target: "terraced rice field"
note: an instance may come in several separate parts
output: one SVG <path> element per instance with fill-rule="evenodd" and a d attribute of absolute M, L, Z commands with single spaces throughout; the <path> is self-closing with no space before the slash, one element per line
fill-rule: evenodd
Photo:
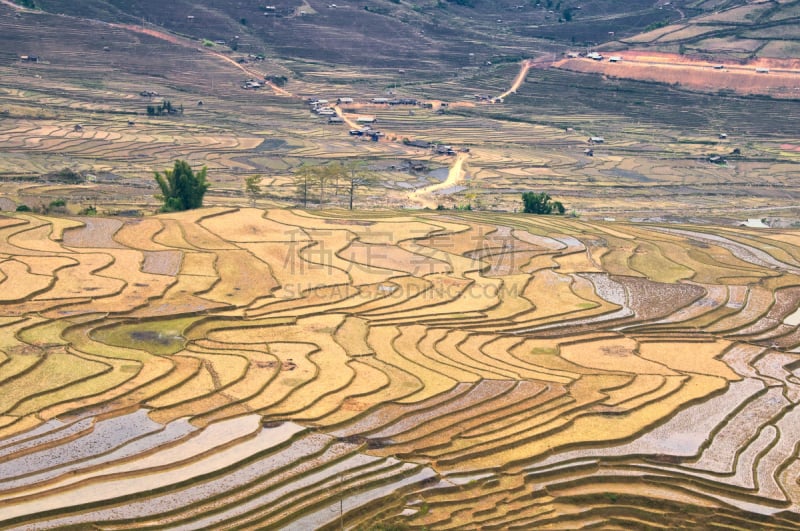
<path fill-rule="evenodd" d="M 142 27 L 91 22 L 92 40 L 80 18 L 11 10 L 3 3 L 0 7 L 0 173 L 3 210 L 67 198 L 70 213 L 88 204 L 115 209 L 156 208 L 151 171 L 161 171 L 179 157 L 208 168 L 213 182 L 204 210 L 139 218 L 63 217 L 18 213 L 0 217 L 0 529 L 195 529 L 370 529 L 383 524 L 415 529 L 649 528 L 796 529 L 800 524 L 799 456 L 800 238 L 796 230 L 755 231 L 728 226 L 587 221 L 514 215 L 522 191 L 544 188 L 576 210 L 644 219 L 657 214 L 743 217 L 745 210 L 796 209 L 797 102 L 728 94 L 696 94 L 680 88 L 509 63 L 402 74 L 391 68 L 332 68 L 323 61 L 276 60 L 243 67 L 234 54 L 198 49 L 195 42 Z M 478 213 L 386 209 L 362 214 L 334 209 L 347 203 L 344 184 L 328 184 L 326 204 L 315 210 L 241 208 L 244 177 L 258 175 L 270 201 L 298 201 L 292 174 L 303 166 L 363 160 L 373 182 L 359 191 L 358 204 L 397 207 L 472 204 Z M 302 98 L 352 96 L 358 100 L 337 110 L 349 120 L 373 114 L 386 138 L 373 143 L 310 113 Z M 187 108 L 179 117 L 147 117 L 142 89 L 154 90 Z M 244 91 L 243 76 L 289 75 L 285 90 Z M 674 28 L 653 39 L 721 46 L 692 27 Z M 368 103 L 391 88 L 397 95 L 431 101 L 431 108 Z M 56 182 L 48 177 L 64 167 L 89 175 L 84 183 Z M 461 151 L 455 158 L 402 140 L 450 144 Z M 475 93 L 507 96 L 503 105 L 475 101 Z M 45 61 L 25 64 L 17 55 L 35 48 Z M 588 157 L 586 137 L 606 136 Z M 709 164 L 711 154 L 731 156 L 727 165 Z M 449 167 L 456 170 L 455 186 L 441 182 Z"/>
<path fill-rule="evenodd" d="M 364 528 L 393 523 L 410 529 L 631 527 L 662 528 L 795 529 L 800 525 L 798 353 L 800 349 L 800 241 L 795 230 L 756 231 L 710 226 L 599 223 L 498 214 L 384 211 L 374 215 L 328 210 L 211 208 L 131 220 L 13 215 L 0 219 L 2 305 L 0 312 L 0 529 L 98 528 L 103 529 Z"/>

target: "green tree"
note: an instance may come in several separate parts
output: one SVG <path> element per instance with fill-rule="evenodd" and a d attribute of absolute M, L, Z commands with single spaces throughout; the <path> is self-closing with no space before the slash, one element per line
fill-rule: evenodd
<path fill-rule="evenodd" d="M 173 106 L 169 100 L 163 100 L 161 104 L 157 105 L 147 105 L 147 114 L 150 116 L 157 116 L 179 114 L 183 114 L 183 106 L 182 104 L 178 107 Z"/>
<path fill-rule="evenodd" d="M 164 175 L 156 172 L 155 179 L 161 191 L 156 197 L 163 201 L 162 212 L 182 211 L 202 207 L 203 197 L 210 185 L 206 179 L 207 170 L 205 166 L 195 174 L 187 162 L 182 160 L 176 160 L 172 170 L 165 170 Z"/>
<path fill-rule="evenodd" d="M 62 181 L 74 183 L 86 181 L 84 175 L 69 168 L 64 168 L 55 174 L 55 178 Z"/>
<path fill-rule="evenodd" d="M 551 197 L 545 192 L 540 193 L 526 192 L 522 194 L 524 213 L 541 214 L 556 214 L 563 215 L 565 212 L 565 208 L 561 202 L 557 201 L 553 201 Z"/>
<path fill-rule="evenodd" d="M 251 206 L 255 207 L 256 199 L 261 195 L 262 190 L 259 184 L 262 178 L 259 174 L 254 176 L 246 177 L 245 180 L 245 194 L 250 198 L 251 202 Z"/>

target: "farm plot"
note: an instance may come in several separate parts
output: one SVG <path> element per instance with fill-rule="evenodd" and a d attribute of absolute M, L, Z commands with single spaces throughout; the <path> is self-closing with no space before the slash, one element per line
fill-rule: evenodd
<path fill-rule="evenodd" d="M 799 237 L 789 229 L 765 235 L 743 229 L 611 223 L 479 213 L 306 211 L 213 208 L 123 222 L 16 214 L 0 220 L 0 268 L 6 296 L 0 308 L 0 449 L 2 460 L 0 525 L 11 528 L 96 525 L 117 529 L 149 527 L 335 526 L 340 516 L 354 525 L 400 524 L 444 529 L 479 523 L 496 526 L 582 525 L 591 515 L 663 525 L 680 521 L 665 508 L 680 507 L 683 526 L 711 507 L 735 527 L 768 519 L 775 529 L 796 527 L 800 492 L 792 482 L 797 402 L 796 366 Z"/>

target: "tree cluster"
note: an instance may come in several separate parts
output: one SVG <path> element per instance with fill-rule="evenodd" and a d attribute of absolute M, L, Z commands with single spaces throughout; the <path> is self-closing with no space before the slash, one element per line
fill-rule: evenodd
<path fill-rule="evenodd" d="M 267 75 L 269 76 L 265 76 L 265 80 L 272 83 L 276 86 L 281 87 L 285 86 L 289 79 L 285 76 L 271 75 Z"/>
<path fill-rule="evenodd" d="M 147 105 L 147 114 L 150 116 L 159 116 L 166 115 L 183 114 L 183 106 L 181 105 L 178 107 L 174 107 L 169 100 L 163 100 L 161 104 L 155 105 Z"/>
<path fill-rule="evenodd" d="M 354 198 L 357 187 L 369 185 L 373 180 L 363 169 L 363 162 L 355 161 L 344 164 L 339 162 L 316 166 L 302 166 L 296 170 L 294 177 L 295 184 L 297 188 L 298 198 L 306 208 L 309 202 L 317 202 L 321 207 L 326 201 L 340 201 L 342 191 L 347 195 L 349 210 L 353 209 Z"/>
<path fill-rule="evenodd" d="M 525 192 L 522 197 L 525 213 L 538 214 L 545 214 L 543 215 L 554 214 L 563 215 L 565 212 L 565 208 L 561 202 L 557 201 L 553 201 L 549 194 L 545 193 Z"/>
<path fill-rule="evenodd" d="M 162 212 L 169 212 L 182 211 L 202 207 L 203 197 L 210 185 L 206 179 L 207 168 L 205 166 L 195 174 L 186 161 L 176 160 L 172 170 L 165 170 L 164 174 L 155 173 L 155 179 L 162 193 L 156 197 L 163 201 Z"/>

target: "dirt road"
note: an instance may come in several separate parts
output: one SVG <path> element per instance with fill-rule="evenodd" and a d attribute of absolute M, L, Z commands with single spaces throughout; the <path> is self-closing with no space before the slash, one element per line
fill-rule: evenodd
<path fill-rule="evenodd" d="M 532 65 L 533 64 L 531 60 L 523 60 L 520 71 L 514 80 L 510 88 L 506 91 L 499 95 L 496 99 L 504 99 L 509 95 L 516 92 L 517 89 L 521 86 L 525 79 Z"/>
<path fill-rule="evenodd" d="M 0 0 L 0 4 L 4 4 L 9 6 L 18 11 L 32 12 L 36 11 L 14 3 L 10 0 Z"/>
<path fill-rule="evenodd" d="M 180 46 L 194 48 L 214 56 L 228 63 L 237 68 L 249 76 L 265 82 L 276 94 L 289 97 L 293 96 L 291 93 L 264 79 L 265 73 L 255 69 L 249 68 L 227 56 L 218 52 L 206 49 L 194 41 L 176 36 L 165 32 L 137 25 L 125 24 L 116 24 L 112 23 L 110 26 L 120 28 L 137 33 L 148 35 Z M 9 0 L 0 0 L 5 2 Z"/>
<path fill-rule="evenodd" d="M 800 84 L 800 61 L 762 58 L 756 59 L 745 64 L 721 64 L 693 58 L 683 55 L 643 50 L 627 50 L 618 54 L 623 58 L 621 62 L 596 61 L 584 58 L 574 58 L 562 59 L 553 63 L 555 67 L 574 71 L 607 75 L 616 77 L 673 84 L 678 83 L 683 86 L 706 91 L 711 90 L 732 89 L 741 94 L 766 94 L 779 97 L 797 97 Z"/>
<path fill-rule="evenodd" d="M 337 115 L 344 120 L 345 124 L 352 129 L 360 129 L 361 126 L 351 119 L 345 116 L 341 108 L 337 106 L 339 105 L 333 107 Z"/>
<path fill-rule="evenodd" d="M 452 187 L 459 183 L 463 178 L 465 173 L 464 168 L 464 164 L 468 157 L 468 153 L 459 153 L 449 170 L 447 178 L 443 181 L 426 187 L 416 189 L 409 195 L 409 199 L 414 202 L 428 208 L 436 208 L 437 202 L 433 194 L 434 192 Z"/>

